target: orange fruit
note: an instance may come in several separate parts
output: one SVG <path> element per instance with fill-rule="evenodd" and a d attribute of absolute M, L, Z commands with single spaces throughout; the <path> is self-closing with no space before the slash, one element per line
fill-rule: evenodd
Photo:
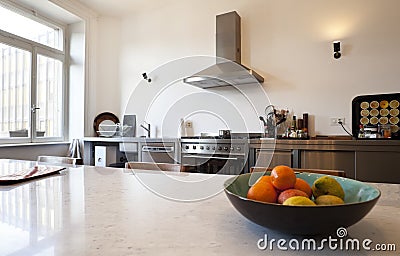
<path fill-rule="evenodd" d="M 261 176 L 256 182 L 256 183 L 260 181 L 263 182 L 270 182 L 271 183 L 272 182 L 271 177 L 272 176 L 263 175 L 265 176 Z"/>
<path fill-rule="evenodd" d="M 292 168 L 289 167 L 284 165 L 280 165 L 275 167 L 274 167 L 272 171 L 271 172 L 271 181 L 273 186 L 277 189 L 282 191 L 291 188 L 293 188 L 296 182 L 296 176 Z"/>
<path fill-rule="evenodd" d="M 310 185 L 304 180 L 300 178 L 296 178 L 296 182 L 294 186 L 294 188 L 300 190 L 304 192 L 308 195 L 309 199 L 312 195 L 312 190 Z"/>
<path fill-rule="evenodd" d="M 271 182 L 271 177 L 267 176 L 262 176 L 254 185 L 250 187 L 247 194 L 247 198 L 250 199 L 263 202 L 272 203 L 276 203 L 277 199 L 277 192 Z"/>

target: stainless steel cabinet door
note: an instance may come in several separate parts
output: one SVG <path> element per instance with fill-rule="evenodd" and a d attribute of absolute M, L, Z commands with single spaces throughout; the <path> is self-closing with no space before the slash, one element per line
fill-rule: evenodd
<path fill-rule="evenodd" d="M 342 170 L 346 172 L 346 177 L 355 178 L 355 151 L 338 151 L 306 150 L 301 150 L 300 156 L 301 160 L 300 164 L 301 168 L 310 169 L 317 169 L 338 170 Z"/>
<path fill-rule="evenodd" d="M 356 151 L 356 179 L 358 180 L 370 182 L 379 182 L 396 183 L 400 183 L 400 152 L 395 152 L 361 151 Z"/>
<path fill-rule="evenodd" d="M 275 150 L 257 149 L 256 152 L 256 165 L 254 166 L 263 167 L 270 167 L 272 168 L 278 165 L 283 165 L 292 166 L 292 154 L 291 150 Z"/>

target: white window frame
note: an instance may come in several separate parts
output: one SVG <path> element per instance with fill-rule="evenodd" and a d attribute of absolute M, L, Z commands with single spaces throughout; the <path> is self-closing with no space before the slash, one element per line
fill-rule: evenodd
<path fill-rule="evenodd" d="M 63 37 L 63 50 L 59 50 L 10 33 L 2 30 L 0 30 L 0 42 L 29 52 L 32 54 L 31 63 L 31 101 L 30 103 L 31 107 L 36 103 L 37 79 L 37 56 L 38 54 L 56 59 L 62 62 L 63 66 L 62 85 L 62 93 L 63 91 L 62 100 L 62 134 L 58 137 L 36 137 L 36 116 L 31 110 L 30 121 L 30 137 L 19 137 L 0 139 L 0 144 L 13 143 L 27 143 L 50 142 L 58 142 L 67 140 L 68 128 L 68 113 L 67 109 L 68 95 L 67 85 L 68 69 L 67 48 L 66 27 L 64 24 L 60 24 L 47 18 L 41 16 L 40 18 L 35 17 L 34 21 L 38 21 L 45 25 L 62 29 Z M 30 13 L 18 6 L 15 6 L 11 3 L 5 3 L 1 0 L 0 5 L 8 8 L 12 6 L 12 10 L 19 9 L 17 13 L 32 19 L 32 11 Z"/>

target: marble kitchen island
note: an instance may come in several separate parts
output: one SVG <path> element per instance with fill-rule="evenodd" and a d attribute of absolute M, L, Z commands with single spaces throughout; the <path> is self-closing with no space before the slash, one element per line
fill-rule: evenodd
<path fill-rule="evenodd" d="M 69 168 L 61 174 L 13 186 L 0 186 L 0 255 L 300 255 L 315 255 L 319 252 L 272 249 L 260 250 L 257 245 L 258 241 L 267 235 L 269 239 L 290 239 L 296 237 L 272 231 L 252 223 L 240 215 L 232 206 L 222 190 L 222 184 L 230 176 L 220 175 L 215 176 L 204 174 L 174 173 L 168 174 L 150 171 L 133 171 L 125 169 L 84 166 Z M 369 214 L 358 223 L 347 229 L 349 238 L 370 239 L 375 243 L 393 243 L 400 247 L 400 211 L 400 184 L 376 184 L 382 192 L 381 198 Z M 350 254 L 372 255 L 373 251 L 335 251 L 325 248 L 321 254 L 327 255 Z M 194 183 L 203 179 L 212 179 L 200 191 Z M 385 256 L 391 253 L 396 256 L 396 252 L 385 252 Z M 172 186 L 175 182 L 186 184 Z M 194 190 L 189 189 L 193 184 Z"/>

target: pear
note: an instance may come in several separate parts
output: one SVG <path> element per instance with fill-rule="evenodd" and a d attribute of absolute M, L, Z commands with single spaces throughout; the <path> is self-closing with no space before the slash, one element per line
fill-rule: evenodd
<path fill-rule="evenodd" d="M 307 197 L 303 196 L 294 196 L 287 199 L 283 202 L 283 205 L 301 206 L 315 206 L 316 204 L 311 200 Z"/>
<path fill-rule="evenodd" d="M 336 196 L 330 195 L 321 195 L 315 199 L 315 203 L 318 205 L 343 205 L 344 203 L 344 201 L 340 198 Z"/>
<path fill-rule="evenodd" d="M 318 198 L 319 196 L 326 195 L 331 195 L 336 196 L 344 200 L 345 194 L 343 189 L 339 182 L 337 180 L 330 176 L 323 176 L 314 181 L 314 182 L 312 186 L 312 190 L 314 197 L 314 198 Z"/>

